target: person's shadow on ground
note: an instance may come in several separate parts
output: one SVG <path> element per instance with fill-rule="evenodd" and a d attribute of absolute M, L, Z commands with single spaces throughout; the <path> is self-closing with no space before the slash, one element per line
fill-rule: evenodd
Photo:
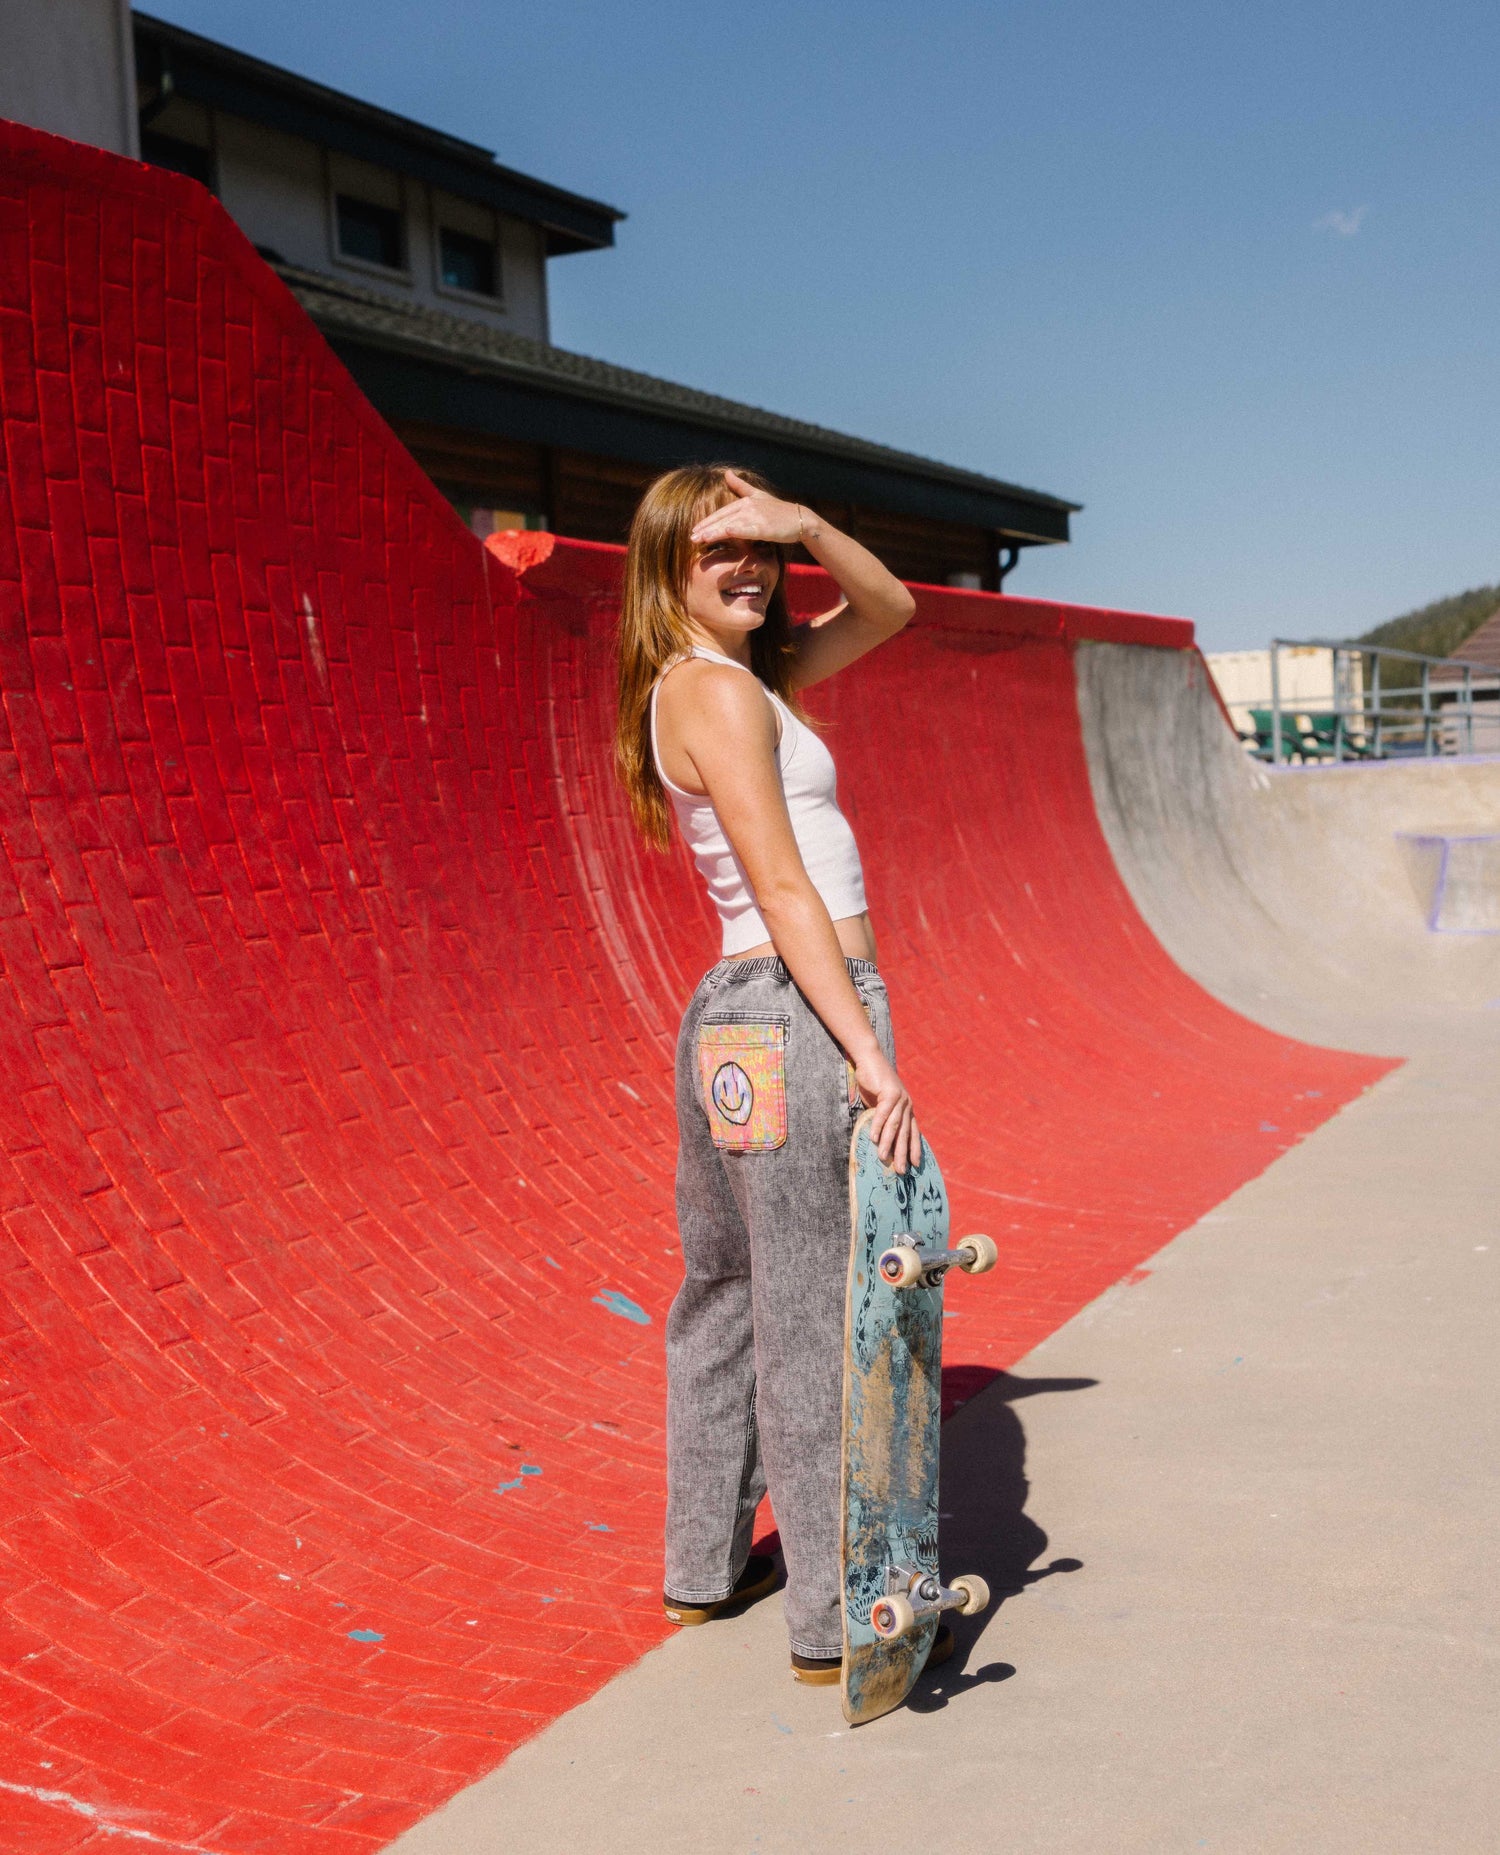
<path fill-rule="evenodd" d="M 1025 1474 L 1026 1434 L 1012 1405 L 1031 1396 L 1092 1388 L 1098 1381 L 1087 1378 L 1022 1378 L 1009 1373 L 983 1374 L 988 1382 L 968 1395 L 972 1383 L 957 1383 L 965 1369 L 945 1378 L 945 1405 L 954 1391 L 966 1399 L 943 1428 L 940 1498 L 942 1562 L 945 1573 L 978 1572 L 990 1585 L 992 1604 L 985 1616 L 968 1619 L 948 1613 L 957 1643 L 951 1661 L 921 1679 L 905 1703 L 915 1712 L 934 1712 L 969 1689 L 1009 1679 L 1016 1671 L 1008 1662 L 994 1662 L 970 1671 L 966 1662 L 986 1619 L 1007 1600 L 1042 1578 L 1081 1569 L 1080 1560 L 1065 1557 L 1038 1564 L 1050 1541 L 1041 1527 L 1024 1511 L 1030 1487 Z"/>

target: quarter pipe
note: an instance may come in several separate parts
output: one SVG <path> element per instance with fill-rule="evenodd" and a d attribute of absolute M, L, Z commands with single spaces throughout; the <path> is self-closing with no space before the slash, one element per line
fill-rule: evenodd
<path fill-rule="evenodd" d="M 12 126 L 0 126 L 0 300 L 5 480 L 0 543 L 0 1810 L 27 1852 L 143 1845 L 237 1855 L 370 1852 L 659 1640 L 661 1322 L 674 1285 L 669 1074 L 676 1010 L 714 951 L 711 927 L 681 860 L 641 852 L 610 781 L 608 742 L 617 551 L 533 536 L 485 551 L 452 515 L 216 204 L 189 182 Z M 948 1169 L 958 1218 L 1001 1242 L 999 1275 L 954 1301 L 950 1402 L 958 1402 L 1383 1073 L 1388 1061 L 1296 1043 L 1228 1008 L 1173 961 L 1124 885 L 1097 815 L 1079 712 L 1074 663 L 1186 663 L 1192 629 L 1178 622 L 923 588 L 914 625 L 819 703 L 866 859 L 906 1072 Z M 803 610 L 826 593 L 809 574 L 796 587 Z"/>

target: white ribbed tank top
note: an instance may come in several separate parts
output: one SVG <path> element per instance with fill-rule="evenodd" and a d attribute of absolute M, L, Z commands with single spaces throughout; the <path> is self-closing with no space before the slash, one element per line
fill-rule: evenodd
<path fill-rule="evenodd" d="M 866 900 L 861 863 L 853 832 L 837 805 L 835 762 L 826 746 L 772 690 L 765 689 L 781 723 L 777 761 L 794 835 L 807 873 L 834 921 L 865 912 Z M 663 771 L 657 736 L 657 698 L 663 677 L 684 658 L 678 658 L 661 673 L 652 689 L 650 711 L 651 744 L 657 772 L 671 799 L 682 834 L 721 920 L 723 957 L 739 954 L 772 938 L 756 905 L 745 871 L 730 846 L 709 798 L 675 786 Z M 696 646 L 689 654 L 755 674 L 729 657 Z"/>

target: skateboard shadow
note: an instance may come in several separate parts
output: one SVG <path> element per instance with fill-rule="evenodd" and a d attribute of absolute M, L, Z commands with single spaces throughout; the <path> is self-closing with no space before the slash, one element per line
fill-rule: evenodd
<path fill-rule="evenodd" d="M 920 1680 L 905 1704 L 915 1712 L 934 1712 L 971 1689 L 1009 1679 L 1016 1671 L 1013 1665 L 999 1661 L 971 1671 L 964 1665 L 983 1624 L 1004 1602 L 1045 1577 L 1080 1570 L 1082 1561 L 1065 1557 L 1038 1564 L 1049 1544 L 1047 1533 L 1027 1514 L 1026 1437 L 1014 1405 L 1029 1397 L 1091 1388 L 1099 1381 L 1089 1378 L 1027 1378 L 975 1368 L 958 1368 L 971 1376 L 945 1387 L 945 1402 L 960 1406 L 943 1430 L 940 1499 L 944 1567 L 977 1572 L 989 1582 L 993 1603 L 985 1618 L 948 1617 L 956 1636 L 954 1654 L 946 1665 Z"/>

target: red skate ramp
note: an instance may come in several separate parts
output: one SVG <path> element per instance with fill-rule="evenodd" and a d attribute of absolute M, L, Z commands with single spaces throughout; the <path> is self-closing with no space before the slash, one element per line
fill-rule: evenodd
<path fill-rule="evenodd" d="M 372 413 L 291 300 L 210 199 L 186 182 L 22 130 L 0 129 L 0 303 L 6 490 L 0 521 L 0 1221 L 0 1844 L 8 1853 L 142 1845 L 252 1855 L 372 1851 L 657 1640 L 662 1320 L 674 1285 L 669 1069 L 676 1014 L 714 944 L 685 865 L 636 850 L 608 772 L 614 551 L 542 541 L 522 573 L 483 553 Z M 959 1390 L 976 1386 L 1362 1089 L 1384 1065 L 1287 1042 L 1219 1006 L 1162 953 L 1118 879 L 1094 815 L 1079 731 L 1071 650 L 1079 637 L 1182 648 L 1187 626 L 925 590 L 917 623 L 822 705 L 865 851 L 908 1074 L 953 1182 L 959 1220 L 1001 1239 L 1000 1275 L 958 1291 L 952 1350 Z"/>

